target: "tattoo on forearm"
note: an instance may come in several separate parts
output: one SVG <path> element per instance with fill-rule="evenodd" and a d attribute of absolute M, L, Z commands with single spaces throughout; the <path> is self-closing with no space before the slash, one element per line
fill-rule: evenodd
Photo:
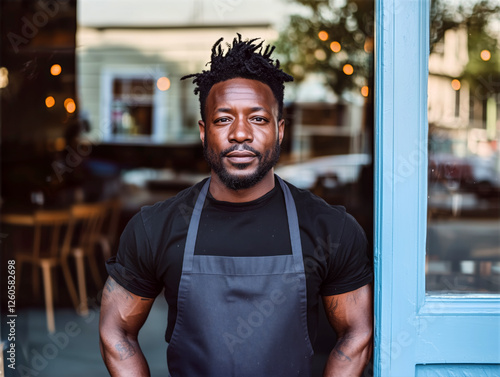
<path fill-rule="evenodd" d="M 336 359 L 343 361 L 347 361 L 351 362 L 351 358 L 346 355 L 339 349 L 334 349 L 335 355 L 334 353 Z"/>
<path fill-rule="evenodd" d="M 340 338 L 334 348 L 333 356 L 337 359 L 341 361 L 347 361 L 351 362 L 351 358 L 344 353 L 341 349 L 348 342 L 348 338 Z"/>
<path fill-rule="evenodd" d="M 115 288 L 116 282 L 114 280 L 108 279 L 106 282 L 105 287 L 108 292 L 112 292 Z"/>
<path fill-rule="evenodd" d="M 118 352 L 121 361 L 129 358 L 135 355 L 136 353 L 135 349 L 131 343 L 127 340 L 123 340 L 125 341 L 121 341 L 116 344 L 115 343 L 115 348 Z"/>
<path fill-rule="evenodd" d="M 133 298 L 132 294 L 118 284 L 115 280 L 109 279 L 106 281 L 104 294 L 109 293 L 116 291 L 122 295 L 127 299 L 133 299 Z"/>

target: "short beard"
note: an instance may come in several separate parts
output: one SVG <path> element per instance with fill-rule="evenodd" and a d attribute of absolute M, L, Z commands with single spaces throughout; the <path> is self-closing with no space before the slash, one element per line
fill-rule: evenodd
<path fill-rule="evenodd" d="M 251 188 L 261 181 L 271 169 L 275 166 L 279 159 L 280 155 L 280 144 L 278 138 L 273 149 L 266 151 L 264 155 L 257 151 L 247 144 L 242 144 L 242 149 L 250 151 L 254 153 L 258 159 L 258 166 L 256 171 L 249 175 L 241 177 L 229 173 L 222 163 L 222 159 L 229 153 L 240 148 L 239 144 L 235 144 L 229 148 L 221 152 L 217 155 L 213 150 L 208 147 L 207 135 L 205 135 L 203 146 L 203 152 L 205 159 L 212 170 L 226 187 L 232 190 L 238 190 Z M 234 165 L 237 169 L 242 170 L 251 165 L 246 163 L 244 164 L 238 164 Z"/>

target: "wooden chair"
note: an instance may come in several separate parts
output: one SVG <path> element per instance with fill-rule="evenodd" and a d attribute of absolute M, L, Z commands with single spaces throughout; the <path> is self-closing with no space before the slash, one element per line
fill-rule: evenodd
<path fill-rule="evenodd" d="M 105 202 L 106 210 L 107 211 L 106 215 L 99 239 L 100 246 L 101 246 L 103 255 L 105 260 L 109 259 L 112 255 L 112 247 L 114 249 L 117 238 L 117 234 L 121 209 L 121 202 L 119 198 L 114 198 L 109 200 Z"/>
<path fill-rule="evenodd" d="M 33 217 L 34 237 L 33 246 L 32 250 L 20 251 L 16 251 L 16 258 L 17 272 L 16 283 L 18 291 L 22 268 L 23 263 L 29 263 L 33 265 L 33 288 L 36 293 L 38 290 L 39 279 L 38 268 L 42 270 L 47 321 L 47 328 L 50 333 L 54 333 L 55 329 L 55 325 L 53 301 L 53 294 L 56 287 L 53 284 L 52 267 L 61 266 L 63 272 L 65 281 L 73 304 L 76 310 L 78 310 L 78 298 L 71 274 L 68 264 L 68 259 L 73 231 L 70 214 L 68 211 L 51 211 L 41 210 L 36 212 Z"/>
<path fill-rule="evenodd" d="M 106 215 L 108 209 L 106 203 L 93 203 L 89 204 L 76 204 L 71 207 L 71 218 L 75 228 L 75 237 L 71 252 L 75 259 L 77 271 L 77 276 L 80 301 L 79 311 L 84 315 L 88 314 L 87 294 L 85 272 L 85 258 L 87 259 L 92 277 L 98 289 L 103 288 L 103 280 L 100 274 L 95 252 L 97 245 L 101 243 L 103 225 Z"/>

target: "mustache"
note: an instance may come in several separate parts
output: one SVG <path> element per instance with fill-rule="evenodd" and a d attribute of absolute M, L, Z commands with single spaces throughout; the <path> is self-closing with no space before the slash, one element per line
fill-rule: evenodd
<path fill-rule="evenodd" d="M 220 152 L 220 157 L 224 157 L 231 152 L 238 151 L 245 151 L 243 150 L 249 151 L 255 154 L 256 157 L 260 158 L 262 154 L 247 144 L 236 144 Z"/>

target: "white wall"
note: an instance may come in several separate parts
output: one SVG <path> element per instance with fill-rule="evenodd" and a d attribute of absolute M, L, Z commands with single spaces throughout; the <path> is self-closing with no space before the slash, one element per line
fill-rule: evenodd
<path fill-rule="evenodd" d="M 231 24 L 268 24 L 279 25 L 286 15 L 301 8 L 296 5 L 291 5 L 285 0 L 148 0 L 78 0 L 78 21 L 80 25 L 93 27 L 108 26 L 177 26 L 194 25 L 199 26 Z"/>

